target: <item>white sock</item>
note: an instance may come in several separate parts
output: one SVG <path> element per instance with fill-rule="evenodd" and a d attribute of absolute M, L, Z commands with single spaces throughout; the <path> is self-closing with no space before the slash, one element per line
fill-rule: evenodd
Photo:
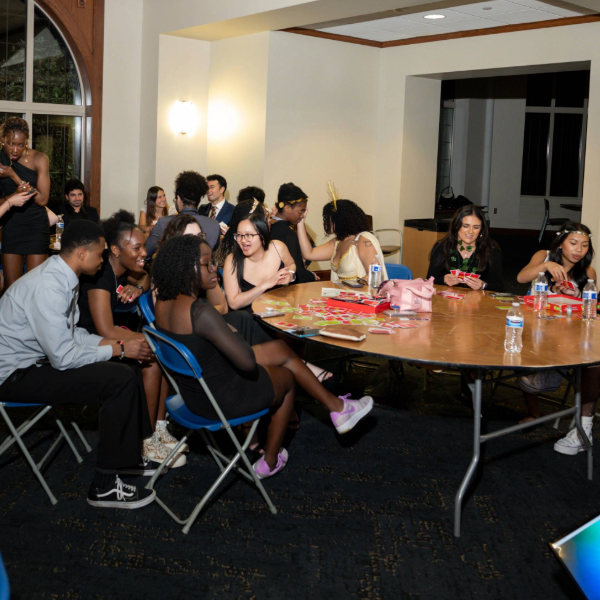
<path fill-rule="evenodd" d="M 591 428 L 593 424 L 593 416 L 582 416 L 581 420 L 582 424 L 582 426 L 588 426 Z"/>

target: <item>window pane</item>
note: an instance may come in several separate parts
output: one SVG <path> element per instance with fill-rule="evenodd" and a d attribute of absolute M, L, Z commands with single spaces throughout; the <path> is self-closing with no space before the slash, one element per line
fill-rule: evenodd
<path fill-rule="evenodd" d="M 541 113 L 526 113 L 523 153 L 521 195 L 529 195 L 542 196 L 546 194 L 547 158 L 549 135 L 550 115 Z"/>
<path fill-rule="evenodd" d="M 550 195 L 564 197 L 578 197 L 580 164 L 580 150 L 582 137 L 583 115 L 579 114 L 565 114 L 557 113 L 555 117 L 553 139 Z"/>
<path fill-rule="evenodd" d="M 34 66 L 33 101 L 57 104 L 81 104 L 81 96 L 78 75 L 74 61 L 68 48 L 52 22 L 36 7 L 34 23 Z"/>
<path fill-rule="evenodd" d="M 47 115 L 33 114 L 32 147 L 37 150 L 45 153 L 49 157 L 51 186 L 50 200 L 57 203 L 61 200 L 65 182 L 73 178 L 81 179 L 81 117 L 53 115 Z"/>
<path fill-rule="evenodd" d="M 526 106 L 551 107 L 553 78 L 555 74 L 549 73 L 540 74 L 528 75 L 527 80 L 527 91 Z"/>
<path fill-rule="evenodd" d="M 556 95 L 556 107 L 583 108 L 585 99 L 589 97 L 589 71 L 577 71 L 575 72 L 562 72 L 557 74 Z"/>
<path fill-rule="evenodd" d="M 3 125 L 6 120 L 11 117 L 15 117 L 24 118 L 24 114 L 22 113 L 21 113 L 0 112 L 0 126 Z"/>
<path fill-rule="evenodd" d="M 25 63 L 26 41 L 26 5 L 25 0 L 0 0 L 0 100 L 17 101 L 25 101 Z"/>

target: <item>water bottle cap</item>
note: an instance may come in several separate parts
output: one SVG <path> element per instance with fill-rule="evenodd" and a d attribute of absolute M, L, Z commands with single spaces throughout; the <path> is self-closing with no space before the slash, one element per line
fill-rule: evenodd
<path fill-rule="evenodd" d="M 539 272 L 539 275 L 545 275 L 545 272 L 541 271 L 543 272 Z"/>
<path fill-rule="evenodd" d="M 518 302 L 513 302 L 512 305 L 513 307 L 517 307 L 518 308 L 520 306 Z"/>
<path fill-rule="evenodd" d="M 589 284 L 589 282 L 592 282 L 593 284 L 594 280 L 593 279 L 589 279 L 587 280 Z"/>

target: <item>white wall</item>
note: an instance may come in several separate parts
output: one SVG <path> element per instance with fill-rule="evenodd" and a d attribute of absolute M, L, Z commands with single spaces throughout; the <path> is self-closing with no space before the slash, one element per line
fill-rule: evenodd
<path fill-rule="evenodd" d="M 156 162 L 154 182 L 165 189 L 170 204 L 175 176 L 183 170 L 193 170 L 206 174 L 207 166 L 207 147 L 206 140 L 207 132 L 208 94 L 211 44 L 207 42 L 161 35 L 159 47 L 158 84 L 156 126 L 157 137 L 156 144 Z M 193 103 L 198 115 L 197 129 L 189 134 L 174 133 L 170 126 L 171 110 L 177 101 L 189 101 Z M 140 189 L 140 194 L 143 198 L 145 189 Z"/>
<path fill-rule="evenodd" d="M 379 50 L 370 47 L 338 43 L 333 41 L 275 32 L 270 34 L 264 185 L 268 204 L 273 205 L 280 184 L 292 181 L 309 196 L 309 213 L 307 223 L 317 242 L 323 241 L 322 208 L 328 201 L 326 190 L 327 179 L 333 181 L 343 198 L 352 199 L 361 205 L 368 214 L 372 214 L 376 203 L 386 201 L 375 196 L 375 163 L 379 78 Z"/>
<path fill-rule="evenodd" d="M 432 217 L 434 210 L 434 194 L 418 193 L 420 181 L 426 187 L 436 178 L 436 150 L 413 169 L 406 168 L 406 131 L 413 113 L 404 111 L 408 98 L 405 92 L 407 78 L 418 76 L 453 79 L 463 77 L 506 75 L 519 69 L 573 62 L 591 61 L 591 73 L 586 170 L 583 198 L 583 219 L 592 229 L 595 235 L 600 234 L 600 204 L 596 198 L 600 183 L 600 112 L 600 23 L 586 24 L 460 39 L 390 48 L 382 51 L 381 90 L 378 136 L 376 196 L 390 199 L 386 205 L 375 211 L 375 218 L 387 218 L 390 223 L 402 224 L 405 218 L 411 218 L 417 211 L 421 217 Z M 438 131 L 432 127 L 427 134 L 431 139 L 420 142 L 432 148 L 437 139 Z M 424 105 L 420 112 L 427 111 L 431 120 L 437 124 L 438 112 L 432 104 L 427 109 Z M 501 195 L 497 187 L 494 202 L 501 203 Z M 428 94 L 423 93 L 422 102 L 429 102 Z M 501 175 L 496 172 L 496 183 Z M 415 106 L 414 98 L 409 101 Z M 517 156 L 511 158 L 517 163 Z"/>
<path fill-rule="evenodd" d="M 141 62 L 142 18 L 143 0 L 129 0 L 125 3 L 114 0 L 107 0 L 105 4 L 105 33 L 103 84 L 102 149 L 101 158 L 101 217 L 105 218 L 121 207 L 137 212 L 138 200 L 138 179 L 140 152 L 140 129 L 139 112 L 142 99 L 139 66 Z"/>
<path fill-rule="evenodd" d="M 252 185 L 262 187 L 265 156 L 265 142 L 269 45 L 269 32 L 215 42 L 212 44 L 210 68 L 208 122 L 207 174 L 218 173 L 227 179 L 230 199 L 235 199 L 240 188 Z"/>

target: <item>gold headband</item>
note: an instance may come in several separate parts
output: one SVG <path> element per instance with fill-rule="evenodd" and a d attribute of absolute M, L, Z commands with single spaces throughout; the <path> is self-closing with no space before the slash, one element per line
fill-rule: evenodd
<path fill-rule="evenodd" d="M 563 234 L 578 234 L 583 235 L 589 237 L 589 239 L 592 239 L 592 235 L 587 233 L 583 231 L 573 231 L 564 230 L 556 232 L 556 235 L 559 236 Z"/>
<path fill-rule="evenodd" d="M 340 197 L 338 190 L 332 182 L 328 180 L 327 183 L 327 192 L 331 203 L 333 203 L 333 211 L 336 212 L 337 210 L 337 201 Z"/>
<path fill-rule="evenodd" d="M 290 201 L 282 202 L 278 202 L 277 207 L 282 208 L 286 205 L 284 204 L 293 205 L 297 203 L 306 202 L 308 201 L 308 197 L 302 198 L 303 197 L 299 198 L 300 199 Z"/>

